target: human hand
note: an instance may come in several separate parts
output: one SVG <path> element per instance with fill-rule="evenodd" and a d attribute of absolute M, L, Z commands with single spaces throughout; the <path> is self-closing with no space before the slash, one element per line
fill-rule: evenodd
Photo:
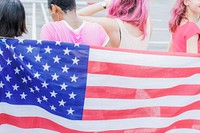
<path fill-rule="evenodd" d="M 105 0 L 106 4 L 107 9 L 110 5 L 111 5 L 112 1 L 113 0 Z"/>

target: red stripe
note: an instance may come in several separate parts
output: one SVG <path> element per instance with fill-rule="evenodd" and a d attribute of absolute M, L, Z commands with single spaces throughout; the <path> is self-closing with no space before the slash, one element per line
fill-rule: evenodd
<path fill-rule="evenodd" d="M 0 125 L 5 124 L 7 124 L 15 126 L 21 128 L 29 129 L 34 128 L 48 129 L 49 130 L 56 131 L 64 133 L 85 133 L 87 132 L 82 132 L 74 130 L 72 130 L 66 127 L 64 127 L 50 120 L 45 118 L 35 117 L 19 117 L 13 116 L 6 114 L 0 114 Z"/>
<path fill-rule="evenodd" d="M 181 120 L 183 121 L 178 121 L 167 127 L 163 128 L 139 128 L 135 129 L 121 130 L 114 130 L 110 131 L 98 132 L 99 133 L 164 133 L 171 130 L 176 129 L 185 128 L 197 130 L 200 130 L 200 121 L 198 120 Z"/>
<path fill-rule="evenodd" d="M 87 86 L 86 97 L 87 98 L 102 98 L 121 99 L 143 99 L 156 98 L 164 96 L 177 95 L 195 95 L 200 94 L 200 85 L 181 85 L 175 87 L 164 89 L 149 89 L 141 90 L 134 88 L 130 89 L 124 88 L 104 87 L 99 87 Z"/>
<path fill-rule="evenodd" d="M 197 102 L 196 102 L 184 107 L 150 107 L 140 108 L 129 110 L 84 110 L 83 115 L 84 113 L 83 118 L 85 120 L 104 120 L 121 119 L 132 118 L 149 117 L 174 117 L 179 115 L 189 110 L 199 110 L 200 108 L 200 101 L 199 101 Z"/>
<path fill-rule="evenodd" d="M 157 78 L 173 78 L 188 77 L 195 74 L 200 73 L 200 67 L 198 68 L 165 68 L 153 67 L 143 66 L 129 65 L 121 64 L 107 63 L 90 61 L 88 67 L 88 73 L 93 74 L 103 74 L 112 75 L 123 76 L 132 77 Z"/>

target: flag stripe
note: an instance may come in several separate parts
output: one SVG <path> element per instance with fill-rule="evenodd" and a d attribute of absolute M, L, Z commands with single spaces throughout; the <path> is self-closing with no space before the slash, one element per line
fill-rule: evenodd
<path fill-rule="evenodd" d="M 165 68 L 155 67 L 145 66 L 143 67 L 134 65 L 122 64 L 105 63 L 103 62 L 99 63 L 99 62 L 90 61 L 89 64 L 88 69 L 88 73 L 93 74 L 103 74 L 120 76 L 135 77 L 150 78 L 148 77 L 155 78 L 175 78 L 186 77 L 191 76 L 195 74 L 200 73 L 200 67 L 192 68 Z"/>
<path fill-rule="evenodd" d="M 200 122 L 199 120 L 180 120 L 182 121 L 178 121 L 167 127 L 159 128 L 141 128 L 131 129 L 123 130 L 111 131 L 99 132 L 102 133 L 170 133 L 172 132 L 179 133 L 180 130 L 180 133 L 194 133 L 192 132 L 197 133 L 195 132 L 199 133 L 200 131 L 200 126 L 199 128 Z"/>
<path fill-rule="evenodd" d="M 124 110 L 114 110 L 116 111 L 110 110 L 84 110 L 84 115 L 83 119 L 86 120 L 102 120 L 107 119 L 105 120 L 120 119 L 132 118 L 143 117 L 174 117 L 179 115 L 187 111 L 192 110 L 199 110 L 200 108 L 200 101 L 198 101 L 196 102 L 186 106 L 180 107 L 160 106 L 162 107 L 157 106 L 151 107 L 147 107 L 134 109 Z"/>
<path fill-rule="evenodd" d="M 21 128 L 37 128 L 46 129 L 59 132 L 63 132 L 67 133 L 70 132 L 77 133 L 81 133 L 80 131 L 72 130 L 58 124 L 48 119 L 39 117 L 17 117 L 6 114 L 0 114 L 0 125 L 3 124 L 5 124 L 14 125 Z"/>
<path fill-rule="evenodd" d="M 98 49 L 91 48 L 90 51 L 89 59 L 90 61 L 103 62 L 119 64 L 137 65 L 140 66 L 147 66 L 165 68 L 189 68 L 200 67 L 200 58 L 196 57 L 182 56 L 170 56 L 170 54 L 166 55 L 156 55 L 156 52 L 153 53 L 155 54 L 151 54 L 137 53 L 133 53 L 133 51 L 129 52 L 125 51 L 118 51 L 112 50 Z M 169 61 L 172 62 L 174 63 L 169 63 Z"/>
<path fill-rule="evenodd" d="M 197 85 L 182 85 L 170 88 L 164 89 L 163 88 L 161 93 L 161 91 L 157 89 L 153 89 L 139 90 L 135 88 L 129 88 L 131 89 L 126 88 L 108 87 L 100 87 L 102 86 L 96 87 L 88 86 L 87 89 L 86 94 L 85 94 L 87 98 L 102 98 L 121 99 L 143 99 L 156 98 L 165 96 L 170 95 L 181 95 L 185 96 L 190 95 L 196 95 L 200 93 L 200 83 L 199 85 L 195 84 Z"/>
<path fill-rule="evenodd" d="M 132 109 L 145 107 L 162 106 L 181 107 L 186 106 L 190 104 L 199 100 L 200 94 L 192 96 L 167 96 L 158 98 L 146 99 L 147 100 L 141 99 L 134 99 L 136 100 L 128 99 L 113 99 L 101 98 L 97 99 L 93 98 L 86 98 L 84 107 L 85 109 L 94 110 L 119 110 Z"/>
<path fill-rule="evenodd" d="M 163 132 L 174 133 L 172 132 L 188 133 L 199 132 L 200 130 L 200 126 L 199 128 L 200 122 L 200 120 L 181 120 L 183 121 L 178 121 L 167 127 L 163 128 L 137 128 L 133 129 L 117 130 L 99 131 L 97 132 L 100 133 L 118 133 L 141 132 L 149 133 L 156 132 Z M 8 115 L 5 115 L 6 121 L 4 121 L 4 124 L 8 124 L 13 125 L 13 124 L 9 122 L 12 120 L 14 122 L 18 123 L 20 122 L 19 126 L 15 124 L 14 123 L 15 126 L 27 129 L 32 129 L 31 132 L 32 133 L 34 131 L 38 132 L 39 129 L 36 130 L 36 128 L 40 128 L 42 127 L 45 129 L 51 129 L 54 127 L 50 127 L 52 126 L 52 121 L 47 120 L 49 119 L 37 118 L 23 117 L 16 117 Z M 68 130 L 64 129 L 60 130 L 60 128 L 54 128 L 54 132 L 55 131 L 62 132 L 66 132 L 66 133 L 70 132 L 77 133 L 88 133 L 95 132 L 97 131 L 85 132 L 72 130 Z M 35 122 L 45 122 L 45 125 L 41 125 L 37 124 L 34 126 L 36 127 L 28 126 L 24 123 L 30 123 L 31 120 L 33 123 L 32 119 Z M 8 132 L 8 129 L 5 130 L 3 130 Z M 1 130 L 2 126 L 1 128 L 0 126 L 0 132 Z M 25 131 L 27 133 L 28 133 L 26 129 Z M 192 131 L 190 132 L 185 132 L 187 131 Z M 44 133 L 44 130 L 41 131 Z M 48 133 L 51 131 L 47 131 Z M 1 118 L 0 121 L 1 123 Z M 193 129 L 188 129 L 191 128 Z M 49 124 L 51 125 L 48 125 Z M 195 125 L 197 126 L 194 126 Z M 175 128 L 177 129 L 174 129 Z M 15 131 L 16 133 L 16 130 Z"/>
<path fill-rule="evenodd" d="M 94 74 L 88 74 L 87 85 L 90 86 L 94 86 L 113 87 L 128 88 L 147 89 L 160 89 L 168 88 L 176 86 L 183 84 L 187 84 L 190 85 L 195 84 L 199 84 L 200 78 L 200 74 L 197 74 L 190 77 L 184 78 L 148 78 L 148 80 L 145 78 L 134 78 L 119 76 L 106 75 Z"/>
<path fill-rule="evenodd" d="M 67 127 L 73 130 L 83 131 L 90 132 L 99 131 L 120 130 L 130 129 L 139 128 L 162 128 L 167 127 L 174 123 L 178 121 L 187 120 L 193 121 L 195 120 L 199 121 L 200 119 L 200 110 L 193 110 L 185 112 L 179 115 L 179 116 L 167 118 L 161 117 L 156 117 L 136 118 L 123 119 L 113 120 L 95 120 L 97 121 L 91 120 L 78 120 L 74 121 L 61 118 L 51 114 L 44 110 L 36 107 L 34 105 L 33 107 L 29 106 L 11 106 L 6 104 L 5 103 L 3 107 L 8 107 L 1 110 L 0 109 L 1 113 L 4 113 L 9 114 L 11 111 L 10 109 L 12 109 L 12 114 L 13 116 L 18 117 L 32 117 L 45 118 L 55 122 L 56 123 L 62 126 Z M 37 108 L 37 112 L 33 110 L 31 110 L 35 108 Z M 2 102 L 1 105 L 3 105 Z"/>
<path fill-rule="evenodd" d="M 26 129 L 17 127 L 12 125 L 8 125 L 4 124 L 5 125 L 1 125 L 0 128 L 0 133 L 59 133 L 59 132 L 46 129 L 36 128 L 35 129 L 31 128 Z M 10 120 L 12 119 L 7 118 Z"/>

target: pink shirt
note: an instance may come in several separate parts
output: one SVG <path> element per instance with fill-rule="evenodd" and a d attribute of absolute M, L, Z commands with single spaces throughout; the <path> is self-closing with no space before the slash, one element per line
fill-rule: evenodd
<path fill-rule="evenodd" d="M 187 23 L 181 26 L 178 26 L 176 30 L 172 35 L 172 51 L 175 52 L 186 52 L 186 41 L 191 37 L 197 34 L 200 34 L 200 30 L 198 26 L 195 23 L 191 22 L 187 22 Z M 200 53 L 200 39 L 198 42 L 198 53 Z"/>
<path fill-rule="evenodd" d="M 63 21 L 51 22 L 50 22 L 46 24 L 42 27 L 40 39 L 43 40 L 55 41 L 68 42 L 74 43 L 83 44 L 94 46 L 105 46 L 109 40 L 109 38 L 107 34 L 103 28 L 99 24 L 83 21 L 83 24 L 77 29 L 73 29 L 66 21 L 62 20 Z"/>

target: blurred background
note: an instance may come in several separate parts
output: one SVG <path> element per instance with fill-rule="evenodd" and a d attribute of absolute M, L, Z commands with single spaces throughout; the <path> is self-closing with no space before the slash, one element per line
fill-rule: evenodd
<path fill-rule="evenodd" d="M 170 15 L 170 11 L 175 1 L 176 0 L 149 0 L 151 1 L 150 8 L 150 15 L 152 22 L 152 26 L 153 30 L 151 39 L 149 45 L 149 50 L 156 51 L 167 51 L 170 35 L 168 28 L 168 23 Z M 27 39 L 39 39 L 40 37 L 40 31 L 43 25 L 48 22 L 52 20 L 50 16 L 49 11 L 47 7 L 47 0 L 21 0 L 25 8 L 26 14 L 26 19 L 28 31 L 29 32 L 22 37 L 22 38 Z M 95 2 L 99 2 L 101 0 L 77 0 L 76 2 L 79 9 L 84 7 L 91 3 Z M 94 16 L 104 16 L 106 12 L 107 11 L 103 11 L 99 13 Z"/>

